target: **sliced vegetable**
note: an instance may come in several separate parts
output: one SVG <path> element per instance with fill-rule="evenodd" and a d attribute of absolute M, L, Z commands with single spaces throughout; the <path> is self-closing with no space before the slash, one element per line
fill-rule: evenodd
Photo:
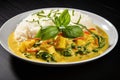
<path fill-rule="evenodd" d="M 27 52 L 37 52 L 39 50 L 35 48 L 33 49 L 27 49 Z"/>

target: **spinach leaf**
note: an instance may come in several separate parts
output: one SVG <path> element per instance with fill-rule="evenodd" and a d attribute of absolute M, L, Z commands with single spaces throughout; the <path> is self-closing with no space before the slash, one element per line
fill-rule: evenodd
<path fill-rule="evenodd" d="M 90 53 L 90 52 L 87 47 L 89 45 L 90 45 L 91 42 L 86 43 L 84 46 L 78 46 L 77 49 L 78 47 L 78 52 L 77 50 L 76 55 L 78 54 L 85 55 L 89 53 Z"/>
<path fill-rule="evenodd" d="M 66 57 L 68 57 L 72 56 L 71 52 L 72 53 L 70 48 L 67 48 L 61 52 L 61 56 L 62 55 Z"/>
<path fill-rule="evenodd" d="M 57 35 L 59 31 L 57 27 L 55 26 L 50 26 L 42 30 L 41 31 L 41 38 L 42 40 L 46 40 L 52 38 L 53 38 Z"/>
<path fill-rule="evenodd" d="M 69 38 L 74 38 L 83 36 L 83 30 L 78 26 L 74 26 L 76 25 L 72 26 L 66 26 L 66 27 L 63 31 L 63 35 Z"/>
<path fill-rule="evenodd" d="M 29 53 L 24 53 L 24 56 L 28 58 L 31 58 L 33 56 Z"/>
<path fill-rule="evenodd" d="M 56 62 L 56 60 L 55 60 L 53 55 L 48 53 L 49 52 L 39 52 L 36 54 L 36 58 L 40 58 L 47 61 L 48 62 Z"/>

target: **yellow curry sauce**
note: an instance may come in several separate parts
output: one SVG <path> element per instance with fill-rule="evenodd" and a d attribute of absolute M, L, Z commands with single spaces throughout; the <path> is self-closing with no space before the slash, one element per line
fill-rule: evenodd
<path fill-rule="evenodd" d="M 108 36 L 103 30 L 98 27 L 97 26 L 95 30 L 94 28 L 89 29 L 90 31 L 95 33 L 96 34 L 100 36 L 97 38 L 87 31 L 84 31 L 84 35 L 82 37 L 74 38 L 70 39 L 65 37 L 60 33 L 53 39 L 46 40 L 42 41 L 36 38 L 34 39 L 30 39 L 20 43 L 16 42 L 16 40 L 14 38 L 14 32 L 10 34 L 9 38 L 8 39 L 9 48 L 18 56 L 24 58 L 34 61 L 43 62 L 71 62 L 80 61 L 92 58 L 97 56 L 101 54 L 108 48 L 109 44 L 108 40 Z M 42 57 L 46 56 L 44 55 L 39 55 L 40 52 L 45 52 L 51 55 L 48 56 L 53 56 L 54 56 L 54 60 L 50 57 L 50 59 L 47 59 L 47 57 L 43 58 Z M 104 45 L 101 45 L 103 46 L 98 48 L 99 44 L 100 45 L 99 41 L 101 40 L 101 44 L 102 43 L 102 39 L 103 37 L 104 39 Z M 37 43 L 40 43 L 38 46 Z M 101 39 L 100 37 L 101 35 L 102 37 Z M 67 53 L 71 52 L 70 53 L 70 54 Z M 100 40 L 98 40 L 99 38 Z"/>

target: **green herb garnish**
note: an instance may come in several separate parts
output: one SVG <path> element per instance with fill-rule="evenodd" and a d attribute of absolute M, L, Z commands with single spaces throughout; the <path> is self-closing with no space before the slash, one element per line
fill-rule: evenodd
<path fill-rule="evenodd" d="M 65 37 L 71 38 L 75 38 L 78 37 L 83 36 L 83 32 L 81 28 L 78 26 L 66 26 L 66 27 L 63 31 L 63 35 L 64 33 Z"/>
<path fill-rule="evenodd" d="M 62 32 L 63 33 L 65 37 L 71 38 L 75 38 L 78 37 L 83 36 L 83 32 L 81 28 L 79 27 L 81 26 L 72 25 L 68 26 L 70 22 L 71 18 L 69 13 L 68 10 L 69 9 L 65 9 L 60 15 L 61 16 L 55 16 L 54 19 L 50 18 L 50 16 L 49 18 L 54 22 L 55 26 L 49 26 L 45 29 L 43 29 L 39 30 L 39 31 L 35 37 L 36 37 L 40 38 L 44 40 L 48 39 L 53 38 L 60 32 Z M 49 16 L 51 15 L 52 11 L 51 11 L 48 16 Z M 58 11 L 57 9 L 56 13 Z"/>
<path fill-rule="evenodd" d="M 40 36 L 42 40 L 46 40 L 52 38 L 53 38 L 57 35 L 59 31 L 57 27 L 55 26 L 50 26 L 46 28 L 42 30 L 41 30 L 40 34 L 42 34 Z"/>

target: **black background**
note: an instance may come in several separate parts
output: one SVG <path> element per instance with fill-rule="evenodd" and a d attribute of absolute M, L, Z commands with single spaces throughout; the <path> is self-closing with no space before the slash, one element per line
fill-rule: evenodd
<path fill-rule="evenodd" d="M 0 80 L 40 80 L 44 79 L 59 80 L 83 80 L 118 80 L 120 79 L 119 74 L 120 76 L 120 58 L 119 45 L 120 43 L 118 42 L 115 48 L 108 54 L 101 58 L 91 62 L 84 64 L 75 65 L 63 67 L 54 67 L 38 65 L 29 63 L 16 58 L 12 56 L 5 50 L 0 46 Z M 29 10 L 37 9 L 49 7 L 62 7 L 75 8 L 83 10 L 86 10 L 97 14 L 105 18 L 111 22 L 117 29 L 119 33 L 120 29 L 120 15 L 119 11 L 120 11 L 118 2 L 114 0 L 115 1 L 101 0 L 103 1 L 93 0 L 50 0 L 23 0 L 0 0 L 0 26 L 2 26 L 5 21 L 16 15 Z"/>

